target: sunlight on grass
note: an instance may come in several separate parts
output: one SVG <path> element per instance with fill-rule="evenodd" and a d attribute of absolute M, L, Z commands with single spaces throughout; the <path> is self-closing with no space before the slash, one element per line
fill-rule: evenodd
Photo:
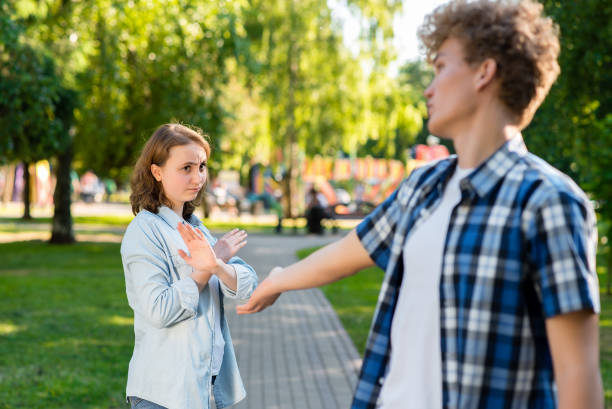
<path fill-rule="evenodd" d="M 103 322 L 107 324 L 122 326 L 132 326 L 134 322 L 133 317 L 125 317 L 121 316 L 116 315 L 109 317 L 105 317 L 103 318 Z"/>
<path fill-rule="evenodd" d="M 600 323 L 600 327 L 608 327 L 612 328 L 612 319 L 602 319 L 598 322 Z"/>
<path fill-rule="evenodd" d="M 4 322 L 0 322 L 0 335 L 6 335 L 14 333 L 22 330 L 23 329 L 19 326 L 15 325 L 11 323 Z"/>

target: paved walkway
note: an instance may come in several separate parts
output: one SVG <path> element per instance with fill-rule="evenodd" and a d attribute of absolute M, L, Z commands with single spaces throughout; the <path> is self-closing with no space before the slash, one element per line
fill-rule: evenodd
<path fill-rule="evenodd" d="M 272 307 L 254 315 L 238 316 L 230 304 L 227 308 L 227 316 L 241 372 L 247 391 L 247 398 L 237 405 L 235 409 L 337 409 L 349 407 L 360 364 L 359 355 L 328 301 L 318 289 L 289 292 L 282 295 Z M 250 235 L 248 245 L 238 254 L 255 268 L 261 281 L 275 265 L 285 266 L 296 260 L 295 253 L 296 249 L 320 245 L 337 239 L 341 236 L 276 236 Z"/>

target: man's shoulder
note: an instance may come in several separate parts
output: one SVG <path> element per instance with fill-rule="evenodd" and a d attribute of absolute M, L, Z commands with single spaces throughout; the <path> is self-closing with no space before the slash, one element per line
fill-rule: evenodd
<path fill-rule="evenodd" d="M 514 177 L 519 178 L 525 184 L 531 187 L 534 192 L 533 197 L 535 202 L 544 202 L 554 200 L 567 199 L 590 206 L 590 201 L 586 194 L 577 184 L 573 179 L 541 158 L 533 154 L 528 154 L 522 157 L 518 165 L 513 169 Z"/>
<path fill-rule="evenodd" d="M 406 179 L 406 184 L 413 188 L 418 188 L 427 185 L 435 180 L 450 167 L 456 162 L 456 155 L 451 155 L 451 156 L 429 162 L 414 169 Z"/>

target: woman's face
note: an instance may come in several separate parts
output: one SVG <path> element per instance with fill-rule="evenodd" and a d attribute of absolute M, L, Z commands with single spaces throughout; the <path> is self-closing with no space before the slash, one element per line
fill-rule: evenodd
<path fill-rule="evenodd" d="M 180 145 L 172 147 L 169 152 L 169 156 L 164 165 L 160 166 L 153 164 L 151 167 L 151 171 L 156 180 L 162 183 L 164 194 L 171 201 L 173 210 L 182 212 L 184 203 L 194 200 L 199 192 L 205 184 L 207 175 L 207 156 L 205 150 L 200 146 L 194 143 L 186 145 Z"/>

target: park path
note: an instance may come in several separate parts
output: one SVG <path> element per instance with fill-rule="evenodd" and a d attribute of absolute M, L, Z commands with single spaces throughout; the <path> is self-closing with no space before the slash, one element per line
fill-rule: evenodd
<path fill-rule="evenodd" d="M 319 289 L 289 292 L 282 295 L 272 307 L 254 315 L 238 316 L 231 303 L 225 308 L 240 369 L 247 392 L 247 398 L 237 405 L 235 409 L 338 409 L 349 408 L 360 365 L 360 358 L 353 344 L 327 300 Z M 341 236 L 250 235 L 247 246 L 240 251 L 239 255 L 255 268 L 261 281 L 275 265 L 285 266 L 296 260 L 295 253 L 297 249 L 325 244 Z"/>

